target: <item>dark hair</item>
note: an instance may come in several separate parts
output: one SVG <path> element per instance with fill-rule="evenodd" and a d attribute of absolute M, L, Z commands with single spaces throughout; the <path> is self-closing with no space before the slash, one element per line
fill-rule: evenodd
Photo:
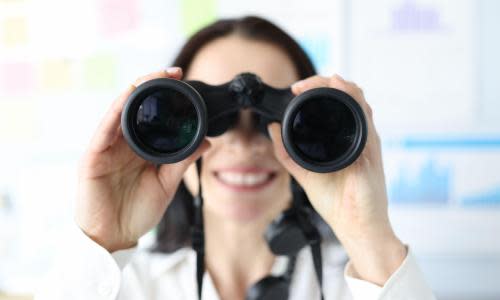
<path fill-rule="evenodd" d="M 252 40 L 264 41 L 277 46 L 287 54 L 294 65 L 299 79 L 303 79 L 315 75 L 316 72 L 311 60 L 306 53 L 295 40 L 284 31 L 269 21 L 259 17 L 253 16 L 248 16 L 243 18 L 231 19 L 221 19 L 203 28 L 189 38 L 180 51 L 172 65 L 181 67 L 186 73 L 198 51 L 204 46 L 215 39 L 233 34 L 238 34 L 245 38 Z M 193 202 L 193 197 L 187 189 L 184 182 L 181 182 L 175 195 L 158 226 L 156 233 L 156 243 L 152 251 L 171 253 L 182 247 L 191 246 L 190 228 L 194 209 Z"/>

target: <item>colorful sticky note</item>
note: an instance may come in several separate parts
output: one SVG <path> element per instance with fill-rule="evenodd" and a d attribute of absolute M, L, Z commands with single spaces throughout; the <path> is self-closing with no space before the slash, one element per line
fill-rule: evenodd
<path fill-rule="evenodd" d="M 71 68 L 71 61 L 64 59 L 53 59 L 42 62 L 40 76 L 40 83 L 43 90 L 51 91 L 55 91 L 67 89 L 71 86 L 72 79 Z"/>
<path fill-rule="evenodd" d="M 137 26 L 139 20 L 138 5 L 138 0 L 99 0 L 100 8 L 100 20 L 102 31 L 104 35 L 111 36 L 121 32 L 130 30 Z"/>
<path fill-rule="evenodd" d="M 115 85 L 116 81 L 116 64 L 114 56 L 107 54 L 97 54 L 88 58 L 84 62 L 84 78 L 86 86 L 91 89 L 107 89 L 111 88 Z"/>
<path fill-rule="evenodd" d="M 0 65 L 0 94 L 28 94 L 34 92 L 35 80 L 34 67 L 31 63 L 25 62 L 18 62 L 14 63 L 5 63 Z"/>
<path fill-rule="evenodd" d="M 4 20 L 2 26 L 2 41 L 5 46 L 10 47 L 22 45 L 26 45 L 28 38 L 27 19 L 24 17 L 9 17 Z"/>
<path fill-rule="evenodd" d="M 185 34 L 189 36 L 204 26 L 212 22 L 216 19 L 216 0 L 182 0 L 181 5 L 182 27 Z"/>
<path fill-rule="evenodd" d="M 440 30 L 442 26 L 440 19 L 441 17 L 438 9 L 430 6 L 429 7 L 418 4 L 413 1 L 409 0 L 403 3 L 392 11 L 392 29 L 395 31 L 435 31 Z"/>

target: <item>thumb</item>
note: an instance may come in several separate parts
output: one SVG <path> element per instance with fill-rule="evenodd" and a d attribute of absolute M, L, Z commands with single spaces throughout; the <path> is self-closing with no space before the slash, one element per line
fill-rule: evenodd
<path fill-rule="evenodd" d="M 272 141 L 275 155 L 278 160 L 288 171 L 294 178 L 300 182 L 303 177 L 304 179 L 307 170 L 303 168 L 294 161 L 289 155 L 284 146 L 281 133 L 281 124 L 274 122 L 268 125 L 268 131 Z"/>

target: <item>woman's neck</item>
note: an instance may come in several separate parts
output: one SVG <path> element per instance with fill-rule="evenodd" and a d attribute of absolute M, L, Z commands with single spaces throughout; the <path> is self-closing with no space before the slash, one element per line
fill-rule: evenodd
<path fill-rule="evenodd" d="M 250 222 L 242 223 L 225 220 L 221 220 L 221 217 L 206 211 L 204 213 L 206 263 L 208 271 L 222 299 L 244 299 L 248 287 L 270 273 L 275 257 L 272 253 L 263 237 L 266 229 L 272 217 L 263 218 Z"/>

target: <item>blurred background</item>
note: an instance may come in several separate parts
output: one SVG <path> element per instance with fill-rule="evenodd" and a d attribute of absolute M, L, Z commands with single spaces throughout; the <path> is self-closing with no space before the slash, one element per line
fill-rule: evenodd
<path fill-rule="evenodd" d="M 500 84 L 500 0 L 380 0 L 376 1 L 346 0 L 271 1 L 265 0 L 242 1 L 222 0 L 43 0 L 0 0 L 0 299 L 7 299 L 7 293 L 29 299 L 41 276 L 53 260 L 72 219 L 76 191 L 78 162 L 100 120 L 114 98 L 138 76 L 169 66 L 174 55 L 191 32 L 218 18 L 256 14 L 270 19 L 290 32 L 306 49 L 322 75 L 338 74 L 361 85 L 374 111 L 375 123 L 382 138 L 392 222 L 397 233 L 404 242 L 411 245 L 426 276 L 439 299 L 452 300 L 499 300 L 500 296 Z"/>

